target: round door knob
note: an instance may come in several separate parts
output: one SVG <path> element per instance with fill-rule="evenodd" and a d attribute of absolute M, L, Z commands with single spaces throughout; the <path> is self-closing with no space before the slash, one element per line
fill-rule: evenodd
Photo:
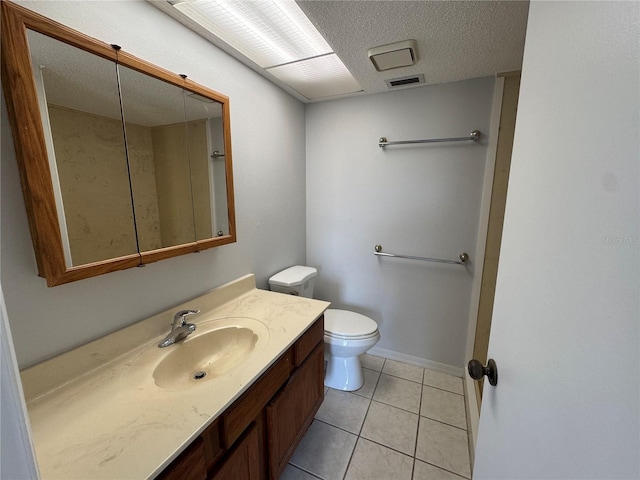
<path fill-rule="evenodd" d="M 470 376 L 475 380 L 480 380 L 486 375 L 489 382 L 492 386 L 496 386 L 498 379 L 498 372 L 496 362 L 492 359 L 488 359 L 487 366 L 483 366 L 481 362 L 475 359 L 473 359 L 468 362 L 468 371 Z"/>

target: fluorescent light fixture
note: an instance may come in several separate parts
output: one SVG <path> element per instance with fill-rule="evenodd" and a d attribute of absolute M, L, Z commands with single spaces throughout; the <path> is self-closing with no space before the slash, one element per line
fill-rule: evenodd
<path fill-rule="evenodd" d="M 176 9 L 207 30 L 248 59 L 286 83 L 308 99 L 320 98 L 312 95 L 321 91 L 323 96 L 331 96 L 361 91 L 362 89 L 311 22 L 293 0 L 166 0 Z M 325 68 L 329 62 L 332 66 L 329 70 Z M 327 88 L 319 86 L 323 81 Z M 296 66 L 299 61 L 306 63 Z M 329 87 L 333 84 L 335 92 Z M 348 75 L 350 81 L 345 80 Z"/>
<path fill-rule="evenodd" d="M 308 99 L 317 99 L 362 91 L 361 87 L 335 54 L 330 54 L 271 68 L 269 72 L 282 81 L 286 83 Z"/>

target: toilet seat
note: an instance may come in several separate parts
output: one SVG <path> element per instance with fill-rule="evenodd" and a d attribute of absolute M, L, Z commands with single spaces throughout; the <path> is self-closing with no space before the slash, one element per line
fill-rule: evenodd
<path fill-rule="evenodd" d="M 351 336 L 349 337 L 331 333 L 331 332 L 324 331 L 325 340 L 330 339 L 345 341 L 349 341 L 366 340 L 378 336 L 379 332 L 376 330 L 375 332 L 367 335 L 357 336 Z"/>
<path fill-rule="evenodd" d="M 358 340 L 372 338 L 379 334 L 376 322 L 365 316 L 355 312 L 343 310 L 329 309 L 325 311 L 325 323 L 324 325 L 325 335 L 331 338 L 353 340 Z"/>

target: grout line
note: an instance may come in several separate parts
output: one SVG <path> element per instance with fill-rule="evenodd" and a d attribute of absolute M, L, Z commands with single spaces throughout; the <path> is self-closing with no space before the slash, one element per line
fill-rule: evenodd
<path fill-rule="evenodd" d="M 355 391 L 349 392 L 355 395 L 357 395 L 364 398 L 372 399 L 374 393 L 380 378 L 381 374 L 381 372 L 363 367 L 362 366 L 363 370 L 368 370 L 370 371 L 378 374 L 375 384 L 371 392 L 371 396 L 369 397 L 360 393 L 358 393 L 360 389 Z"/>
<path fill-rule="evenodd" d="M 405 412 L 410 413 L 414 415 L 420 415 L 420 410 L 419 407 L 417 412 L 416 412 L 409 410 L 406 409 L 393 404 L 387 403 L 378 399 L 373 399 L 373 398 L 370 400 L 392 407 L 396 408 Z"/>
<path fill-rule="evenodd" d="M 430 417 L 426 415 L 420 415 L 420 417 L 426 418 L 426 419 L 437 422 L 441 424 L 449 426 L 465 432 L 468 432 L 468 430 L 446 422 Z"/>
<path fill-rule="evenodd" d="M 359 437 L 359 435 L 343 428 L 332 424 L 326 421 L 316 418 L 312 421 L 316 421 L 335 428 L 349 434 L 354 436 Z"/>
<path fill-rule="evenodd" d="M 414 383 L 420 384 L 423 385 L 422 383 L 414 380 L 408 379 L 404 377 L 399 377 L 401 376 L 391 374 L 386 372 L 381 372 L 381 374 L 404 380 Z M 450 392 L 453 393 L 455 392 Z"/>
<path fill-rule="evenodd" d="M 418 410 L 418 421 L 416 427 L 415 440 L 413 452 L 413 460 L 411 478 L 413 479 L 415 472 L 416 459 L 417 451 L 417 445 L 419 440 L 420 424 L 420 413 L 422 410 L 422 405 L 424 388 L 424 384 L 421 382 L 420 394 L 420 398 Z M 423 368 L 423 373 L 422 380 L 424 380 L 425 373 Z"/>
<path fill-rule="evenodd" d="M 378 386 L 381 376 L 382 375 L 379 375 L 377 380 L 373 389 L 371 398 L 369 400 L 369 404 L 366 411 L 364 419 L 359 431 L 358 436 L 360 436 L 370 410 L 373 401 L 373 397 Z"/>
<path fill-rule="evenodd" d="M 414 460 L 419 461 L 425 463 L 452 474 L 461 479 L 464 479 L 469 480 L 469 478 L 459 474 L 453 471 L 449 470 L 431 462 L 415 458 L 417 459 Z"/>
<path fill-rule="evenodd" d="M 394 452 L 410 458 L 416 458 L 411 456 L 411 455 L 384 444 L 374 440 L 372 440 L 366 437 L 359 437 L 360 440 L 360 438 L 367 441 L 390 450 Z"/>
<path fill-rule="evenodd" d="M 358 436 L 355 444 L 348 461 L 347 466 L 341 480 L 344 480 L 346 476 L 350 466 L 357 447 L 360 439 L 362 437 Z"/>
<path fill-rule="evenodd" d="M 288 465 L 292 466 L 294 468 L 302 471 L 310 475 L 314 478 L 321 480 L 323 480 L 323 478 L 301 467 L 289 462 Z"/>
<path fill-rule="evenodd" d="M 423 382 L 423 386 L 439 390 L 450 393 L 455 395 L 462 396 L 464 399 L 464 393 L 461 394 L 456 392 L 453 392 L 444 388 L 427 384 L 424 384 Z"/>

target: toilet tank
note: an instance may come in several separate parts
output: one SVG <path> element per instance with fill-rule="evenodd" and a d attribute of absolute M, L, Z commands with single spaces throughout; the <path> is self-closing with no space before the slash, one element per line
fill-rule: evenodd
<path fill-rule="evenodd" d="M 315 279 L 317 272 L 316 268 L 305 266 L 292 266 L 272 276 L 269 280 L 269 285 L 271 291 L 301 296 L 312 299 Z"/>

